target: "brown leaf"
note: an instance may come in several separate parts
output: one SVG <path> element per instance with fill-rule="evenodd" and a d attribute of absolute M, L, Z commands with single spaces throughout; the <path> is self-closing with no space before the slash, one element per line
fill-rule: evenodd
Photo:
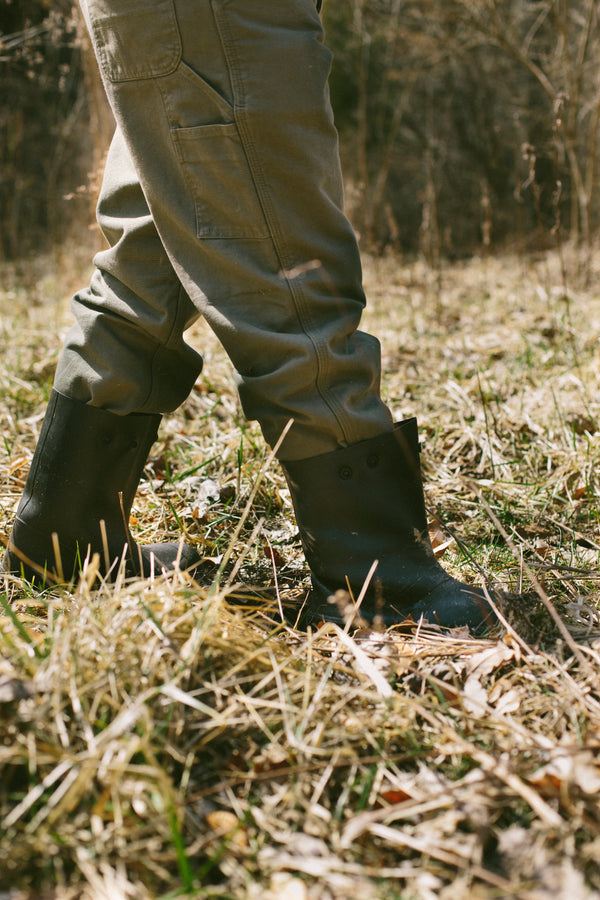
<path fill-rule="evenodd" d="M 262 551 L 264 556 L 273 563 L 274 567 L 279 567 L 283 563 L 283 559 L 281 555 L 278 550 L 269 544 L 265 544 Z"/>
<path fill-rule="evenodd" d="M 449 547 L 453 545 L 454 541 L 451 537 L 449 538 L 442 528 L 438 520 L 434 519 L 429 525 L 428 531 L 435 557 L 439 559 L 443 556 Z"/>
<path fill-rule="evenodd" d="M 413 798 L 404 791 L 389 789 L 381 792 L 380 797 L 388 803 L 393 804 L 399 804 L 411 799 Z"/>
<path fill-rule="evenodd" d="M 205 815 L 205 819 L 210 828 L 221 836 L 226 837 L 235 846 L 241 849 L 246 848 L 248 844 L 247 836 L 237 816 L 232 812 L 225 810 L 216 810 Z"/>

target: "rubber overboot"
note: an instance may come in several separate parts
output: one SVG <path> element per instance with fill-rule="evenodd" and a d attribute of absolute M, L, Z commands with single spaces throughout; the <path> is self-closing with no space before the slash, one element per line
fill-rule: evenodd
<path fill-rule="evenodd" d="M 494 620 L 483 590 L 460 582 L 449 575 L 436 560 L 429 537 L 420 469 L 417 420 L 410 419 L 396 425 L 393 431 L 333 452 L 300 461 L 287 461 L 282 465 L 291 494 L 304 551 L 312 576 L 312 590 L 303 616 L 308 622 L 322 620 L 343 622 L 343 616 L 328 599 L 338 590 L 349 590 L 354 599 L 358 598 L 373 563 L 379 561 L 360 607 L 360 616 L 370 621 L 377 614 L 387 626 L 401 622 L 408 616 L 449 627 L 466 625 L 479 631 Z"/>
<path fill-rule="evenodd" d="M 4 570 L 37 582 L 53 584 L 67 582 L 78 575 L 86 558 L 97 552 L 100 557 L 100 572 L 114 576 L 124 556 L 128 575 L 149 575 L 153 570 L 157 575 L 176 566 L 185 569 L 198 563 L 201 559 L 193 548 L 175 543 L 162 543 L 138 547 L 132 539 L 128 526 L 130 510 L 150 448 L 156 437 L 160 415 L 136 414 L 121 416 L 66 397 L 53 390 L 3 561 Z M 59 551 L 57 555 L 53 535 L 57 535 Z"/>

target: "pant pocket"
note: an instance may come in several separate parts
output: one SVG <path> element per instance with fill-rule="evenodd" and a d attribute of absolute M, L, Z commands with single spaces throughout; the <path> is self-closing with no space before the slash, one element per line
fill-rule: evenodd
<path fill-rule="evenodd" d="M 173 129 L 171 133 L 195 203 L 197 237 L 207 239 L 264 239 L 269 237 L 269 232 L 236 124 L 226 123 Z"/>
<path fill-rule="evenodd" d="M 181 42 L 173 0 L 156 0 L 150 5 L 124 0 L 89 0 L 88 10 L 91 21 L 91 35 L 98 61 L 104 75 L 110 81 L 116 83 L 164 76 L 174 71 L 181 58 Z"/>

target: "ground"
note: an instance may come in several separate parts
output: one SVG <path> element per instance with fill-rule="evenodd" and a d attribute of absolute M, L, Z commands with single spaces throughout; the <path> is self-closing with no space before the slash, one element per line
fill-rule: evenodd
<path fill-rule="evenodd" d="M 72 588 L 36 592 L 10 576 L 0 577 L 0 900 L 203 897 L 293 900 L 475 898 L 599 898 L 600 664 L 598 477 L 600 446 L 600 254 L 585 257 L 568 248 L 535 257 L 506 254 L 431 270 L 420 262 L 364 257 L 369 306 L 363 325 L 382 339 L 383 391 L 397 419 L 418 415 L 433 541 L 442 564 L 463 580 L 481 583 L 482 573 L 509 592 L 526 592 L 528 600 L 503 603 L 498 626 L 483 638 L 417 623 L 382 634 L 328 626 L 307 634 L 281 622 L 280 605 L 301 601 L 308 582 L 285 484 L 255 425 L 242 419 L 227 360 L 203 324 L 190 337 L 205 356 L 205 370 L 185 406 L 164 421 L 132 511 L 131 529 L 140 542 L 183 532 L 207 560 L 196 582 L 183 573 L 146 583 L 98 584 L 93 572 Z M 67 254 L 5 269 L 0 307 L 3 354 L 0 363 L 2 442 L 0 449 L 0 532 L 6 538 L 30 462 L 51 385 L 60 339 L 69 322 L 68 293 L 89 275 L 76 257 Z M 239 588 L 254 588 L 260 601 L 251 603 Z"/>

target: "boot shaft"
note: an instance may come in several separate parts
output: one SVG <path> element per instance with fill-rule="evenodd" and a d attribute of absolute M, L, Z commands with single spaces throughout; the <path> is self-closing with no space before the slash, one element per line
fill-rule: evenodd
<path fill-rule="evenodd" d="M 369 621 L 378 615 L 387 626 L 403 621 L 409 614 L 416 621 L 422 615 L 426 620 L 447 626 L 466 625 L 478 628 L 488 620 L 489 606 L 482 591 L 457 581 L 444 570 L 435 558 L 428 532 L 426 510 L 420 471 L 417 420 L 411 419 L 397 424 L 391 432 L 333 452 L 301 461 L 282 464 L 290 488 L 299 530 L 312 578 L 312 588 L 304 617 L 310 621 L 325 619 L 343 622 L 344 618 L 328 600 L 337 590 L 349 591 L 354 600 L 364 593 L 360 614 Z M 376 567 L 367 588 L 366 580 L 375 562 Z"/>
<path fill-rule="evenodd" d="M 19 550 L 43 569 L 53 570 L 55 561 L 52 533 L 59 536 L 63 573 L 68 579 L 76 568 L 77 559 L 82 562 L 88 550 L 99 553 L 103 562 L 107 548 L 111 563 L 122 555 L 124 546 L 132 542 L 128 530 L 129 513 L 147 456 L 156 436 L 160 419 L 159 415 L 139 415 L 121 416 L 84 404 L 53 391 L 49 403 L 11 536 L 13 552 L 9 551 L 8 570 L 20 570 Z M 105 523 L 108 548 L 104 546 L 100 521 Z"/>
<path fill-rule="evenodd" d="M 416 534 L 427 536 L 427 523 L 420 470 L 418 434 L 416 419 L 410 419 L 396 425 L 393 431 L 339 450 L 298 462 L 283 463 L 283 467 L 292 496 L 298 524 L 306 555 L 313 571 L 346 565 L 348 572 L 358 560 L 362 570 L 365 566 L 364 577 L 373 561 L 395 551 L 399 542 L 414 544 Z"/>

